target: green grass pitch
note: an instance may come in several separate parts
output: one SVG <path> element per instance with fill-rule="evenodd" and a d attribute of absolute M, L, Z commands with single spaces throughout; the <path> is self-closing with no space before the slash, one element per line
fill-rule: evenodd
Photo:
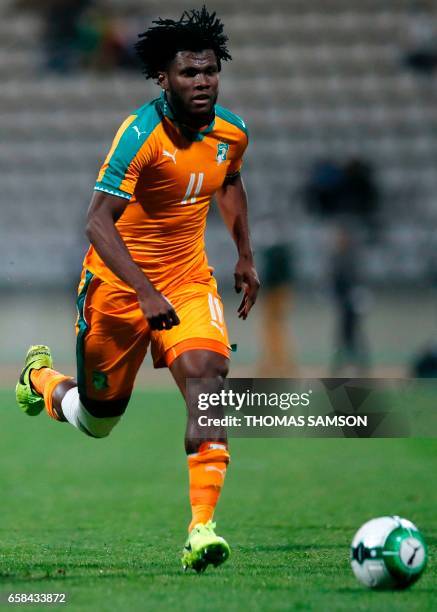
<path fill-rule="evenodd" d="M 233 547 L 230 561 L 217 570 L 210 568 L 202 575 L 182 572 L 179 559 L 189 516 L 186 463 L 183 450 L 184 406 L 176 392 L 137 392 L 123 420 L 106 440 L 91 440 L 67 425 L 52 422 L 44 415 L 33 419 L 20 414 L 10 391 L 0 394 L 1 469 L 0 474 L 0 592 L 3 599 L 8 592 L 67 592 L 69 610 L 186 610 L 192 612 L 208 610 L 334 610 L 417 611 L 435 610 L 437 591 L 437 489 L 437 440 L 405 440 L 235 439 L 231 442 L 232 462 L 217 515 L 219 530 Z M 370 517 L 395 513 L 409 518 L 421 528 L 429 544 L 429 566 L 423 578 L 408 592 L 369 592 L 357 583 L 348 564 L 349 544 L 356 529 Z"/>

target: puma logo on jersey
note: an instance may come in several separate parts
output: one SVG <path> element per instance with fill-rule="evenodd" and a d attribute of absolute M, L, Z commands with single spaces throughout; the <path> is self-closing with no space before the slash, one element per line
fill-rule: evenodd
<path fill-rule="evenodd" d="M 142 135 L 148 133 L 144 131 L 145 132 L 140 131 L 138 127 L 137 126 L 133 126 L 133 128 L 136 132 L 139 140 L 141 136 Z"/>
<path fill-rule="evenodd" d="M 176 164 L 176 155 L 178 151 L 176 148 L 173 154 L 166 150 L 163 150 L 163 151 L 162 155 L 168 157 Z"/>

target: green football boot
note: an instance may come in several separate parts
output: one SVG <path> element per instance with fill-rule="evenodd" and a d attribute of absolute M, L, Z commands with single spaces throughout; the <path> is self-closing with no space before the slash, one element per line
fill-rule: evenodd
<path fill-rule="evenodd" d="M 208 523 L 204 524 L 199 523 L 193 528 L 189 535 L 183 550 L 183 555 L 181 559 L 183 570 L 192 569 L 199 573 L 204 572 L 210 563 L 216 567 L 226 561 L 230 554 L 230 548 L 226 541 L 221 537 L 216 535 L 214 531 L 216 524 L 208 520 Z"/>
<path fill-rule="evenodd" d="M 19 406 L 23 412 L 30 416 L 37 416 L 44 408 L 44 399 L 33 390 L 30 379 L 30 371 L 33 369 L 40 369 L 44 367 L 53 368 L 53 362 L 49 347 L 42 345 L 34 345 L 29 348 L 25 360 L 24 367 L 20 375 L 19 380 L 16 386 L 16 399 Z"/>

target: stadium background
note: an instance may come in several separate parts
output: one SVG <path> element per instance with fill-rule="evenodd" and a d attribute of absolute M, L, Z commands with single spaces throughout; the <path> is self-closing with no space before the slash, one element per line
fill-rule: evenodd
<path fill-rule="evenodd" d="M 322 158 L 342 161 L 359 156 L 372 164 L 380 194 L 378 238 L 367 240 L 362 250 L 362 275 L 372 292 L 366 324 L 375 373 L 405 374 L 415 352 L 433 338 L 434 329 L 437 168 L 437 92 L 434 74 L 420 73 L 406 66 L 405 56 L 418 42 L 413 37 L 425 19 L 432 28 L 435 4 L 395 0 L 385 7 L 373 0 L 356 3 L 332 0 L 328 3 L 251 0 L 244 9 L 227 0 L 213 3 L 225 22 L 234 61 L 223 67 L 220 102 L 245 117 L 252 137 L 243 172 L 249 193 L 252 231 L 260 269 L 262 249 L 279 241 L 293 246 L 295 309 L 289 318 L 296 341 L 297 359 L 305 373 L 325 372 L 334 351 L 333 328 L 334 307 L 329 290 L 329 263 L 333 222 L 312 214 L 305 202 L 305 186 L 314 163 Z M 50 66 L 43 3 L 2 1 L 1 5 L 0 72 L 2 85 L 0 123 L 3 145 L 0 159 L 2 214 L 0 249 L 2 363 L 18 363 L 26 343 L 44 339 L 52 345 L 57 361 L 68 366 L 74 359 L 73 296 L 86 243 L 83 233 L 84 219 L 96 172 L 124 115 L 158 93 L 156 85 L 144 79 L 138 70 L 117 68 L 115 61 L 104 62 L 85 50 L 68 71 L 60 61 Z M 233 362 L 245 366 L 243 373 L 251 375 L 262 345 L 260 307 L 245 324 L 238 324 L 235 313 L 238 300 L 230 293 L 235 252 L 217 214 L 212 213 L 208 230 L 208 252 L 223 291 L 232 339 L 239 347 Z M 165 3 L 112 0 L 95 4 L 82 18 L 82 26 L 92 23 L 95 39 L 111 27 L 116 38 L 128 46 L 140 29 L 156 15 L 178 15 L 186 4 L 172 0 Z M 85 31 L 81 49 L 93 48 Z M 411 10 L 422 5 L 425 13 Z"/>
<path fill-rule="evenodd" d="M 376 223 L 354 222 L 359 238 L 361 275 L 366 291 L 364 324 L 370 348 L 372 376 L 404 376 L 411 372 L 413 356 L 435 341 L 437 142 L 437 82 L 432 67 L 414 61 L 415 51 L 436 54 L 435 2 L 318 0 L 248 0 L 244 4 L 223 0 L 208 3 L 224 21 L 234 61 L 223 67 L 220 102 L 245 117 L 252 139 L 243 174 L 249 191 L 252 232 L 260 269 L 265 249 L 279 243 L 293 249 L 293 307 L 286 316 L 290 341 L 294 338 L 300 376 L 328 375 L 335 348 L 335 308 L 329 278 L 336 219 L 313 213 L 305 196 L 315 162 L 323 159 L 342 163 L 357 157 L 372 165 L 379 196 Z M 40 443 L 52 453 L 73 452 L 78 469 L 86 470 L 97 454 L 87 441 L 85 449 L 74 432 L 54 434 L 51 423 L 29 424 L 13 413 L 11 389 L 27 345 L 40 341 L 51 345 L 58 368 L 74 374 L 74 295 L 86 242 L 83 232 L 85 215 L 97 171 L 119 123 L 133 109 L 155 95 L 158 89 L 136 70 L 118 66 L 131 60 L 113 53 L 114 38 L 123 56 L 137 32 L 158 15 L 175 17 L 192 4 L 174 0 L 165 1 L 110 0 L 93 3 L 81 17 L 81 37 L 67 61 L 47 40 L 46 2 L 0 0 L 0 156 L 2 221 L 0 227 L 0 382 L 3 388 L 2 446 L 10 453 L 4 463 L 3 490 L 10 492 L 6 526 L 21 514 L 26 496 L 16 483 L 20 477 L 30 486 L 33 476 L 21 462 L 43 461 L 32 494 L 52 516 L 60 541 L 64 532 L 52 513 L 60 499 L 50 499 L 50 480 L 63 491 L 63 472 L 41 454 Z M 381 442 L 379 446 L 335 446 L 310 444 L 310 451 L 302 444 L 293 447 L 296 481 L 307 488 L 299 508 L 307 522 L 302 540 L 320 538 L 325 564 L 317 568 L 332 580 L 331 554 L 338 554 L 336 534 L 311 531 L 319 519 L 310 502 L 329 513 L 328 526 L 346 520 L 346 543 L 357 522 L 375 513 L 394 511 L 381 500 L 399 501 L 388 484 L 405 467 L 402 484 L 416 487 L 400 510 L 418 515 L 436 541 L 431 512 L 434 490 L 422 471 L 425 460 L 431 475 L 436 445 Z M 215 267 L 224 299 L 231 339 L 238 344 L 231 375 L 259 374 L 265 325 L 261 303 L 245 323 L 236 320 L 237 296 L 231 291 L 235 251 L 217 214 L 211 212 L 207 239 L 209 258 Z M 130 423 L 116 442 L 109 441 L 91 472 L 98 480 L 111 460 L 121 488 L 125 474 L 112 455 L 123 457 L 123 442 L 142 444 L 132 428 L 142 426 L 141 413 L 133 407 Z M 252 504 L 261 504 L 271 475 L 263 461 L 248 465 L 249 444 L 234 445 L 241 476 L 260 480 L 258 495 L 244 488 L 243 481 L 229 485 L 235 496 L 241 487 Z M 366 511 L 353 501 L 351 513 L 339 518 L 327 484 L 341 466 L 344 479 L 337 491 L 343 508 L 354 496 L 355 467 L 371 490 Z M 278 538 L 293 515 L 286 467 L 276 472 L 276 493 L 265 512 L 287 500 L 283 523 L 276 525 Z M 39 573 L 45 567 L 29 522 L 20 541 L 23 568 L 33 553 Z M 93 504 L 90 488 L 80 493 L 78 476 L 67 457 L 69 488 L 63 502 L 70 512 L 77 497 Z M 162 390 L 170 380 L 167 372 L 153 372 L 148 361 L 139 378 L 138 388 Z M 263 441 L 257 448 L 276 465 L 286 465 L 288 441 L 275 445 Z M 126 455 L 134 490 L 138 464 L 154 457 L 150 444 L 143 455 L 139 450 Z M 159 391 L 152 414 L 157 416 L 160 403 L 181 404 Z M 138 520 L 141 504 L 151 503 L 138 495 L 132 521 Z M 227 524 L 238 508 L 228 495 Z M 289 554 L 274 537 L 269 550 Z M 372 480 L 364 466 L 387 477 Z M 29 442 L 17 441 L 26 424 Z M 163 515 L 168 518 L 177 505 L 173 500 Z M 52 533 L 47 536 L 55 552 L 58 543 Z M 426 609 L 431 582 L 420 604 Z M 152 490 L 161 496 L 165 488 L 162 482 Z M 289 561 L 278 557 L 277 571 Z M 179 439 L 171 428 L 168 440 Z M 97 488 L 106 504 L 105 488 Z M 84 510 L 77 521 L 88 521 Z M 150 530 L 156 516 L 151 511 Z M 179 415 L 174 426 L 182 427 Z"/>

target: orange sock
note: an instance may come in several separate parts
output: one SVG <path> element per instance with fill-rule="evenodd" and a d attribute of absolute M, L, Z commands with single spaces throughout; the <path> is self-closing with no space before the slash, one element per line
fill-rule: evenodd
<path fill-rule="evenodd" d="M 192 511 L 192 519 L 188 529 L 190 531 L 198 523 L 204 524 L 213 518 L 215 507 L 218 501 L 223 484 L 230 456 L 225 443 L 205 442 L 201 444 L 198 452 L 188 456 L 188 461 L 190 488 L 190 499 Z"/>
<path fill-rule="evenodd" d="M 71 377 L 66 376 L 50 368 L 45 367 L 43 368 L 31 370 L 30 377 L 31 383 L 35 391 L 39 394 L 44 397 L 45 406 L 47 412 L 50 417 L 56 420 L 59 420 L 57 414 L 53 409 L 52 400 L 53 391 L 58 384 L 66 380 L 71 380 Z"/>

